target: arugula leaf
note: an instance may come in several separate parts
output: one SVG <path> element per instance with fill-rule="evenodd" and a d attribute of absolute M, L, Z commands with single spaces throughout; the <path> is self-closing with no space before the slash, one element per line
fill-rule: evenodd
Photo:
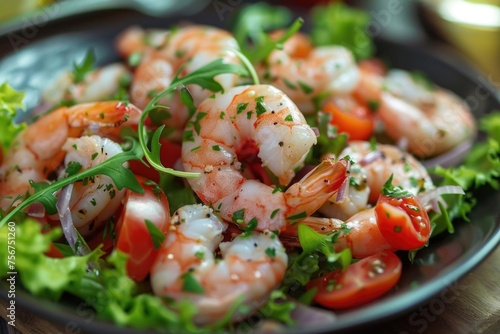
<path fill-rule="evenodd" d="M 83 82 L 87 74 L 94 70 L 95 68 L 96 58 L 93 49 L 90 49 L 86 54 L 84 58 L 81 63 L 81 64 L 74 63 L 73 66 L 73 72 L 74 82 L 77 83 Z"/>
<path fill-rule="evenodd" d="M 9 148 L 17 134 L 20 132 L 26 127 L 26 123 L 17 124 L 15 120 L 18 110 L 24 110 L 25 107 L 23 102 L 24 96 L 24 92 L 18 92 L 5 82 L 0 85 L 0 147 L 5 153 Z"/>
<path fill-rule="evenodd" d="M 149 135 L 146 130 L 145 121 L 150 112 L 160 107 L 158 104 L 162 97 L 174 92 L 177 88 L 193 84 L 198 85 L 203 88 L 215 92 L 222 91 L 223 87 L 214 79 L 217 75 L 222 74 L 231 73 L 241 75 L 248 75 L 248 71 L 240 65 L 225 63 L 219 58 L 190 73 L 183 77 L 179 77 L 179 71 L 174 78 L 169 87 L 157 94 L 148 104 L 141 115 L 138 129 L 139 141 L 145 156 L 150 165 L 161 173 L 166 173 L 181 177 L 198 177 L 200 173 L 193 173 L 177 171 L 171 168 L 167 168 L 161 163 L 160 154 L 161 144 L 159 140 L 165 127 L 164 125 L 155 130 L 150 141 Z M 147 147 L 149 142 L 151 142 L 151 148 Z M 185 100 L 186 95 L 183 92 Z"/>
<path fill-rule="evenodd" d="M 318 46 L 333 45 L 340 45 L 350 49 L 357 60 L 372 57 L 374 50 L 374 46 L 372 41 L 364 29 L 369 25 L 370 19 L 369 15 L 364 11 L 351 8 L 344 4 L 338 3 L 333 3 L 328 5 L 314 7 L 312 13 L 312 24 L 311 35 L 313 43 Z"/>
<path fill-rule="evenodd" d="M 244 6 L 233 19 L 232 29 L 235 37 L 239 44 L 243 54 L 254 64 L 263 60 L 275 49 L 280 48 L 283 43 L 300 29 L 303 23 L 301 18 L 295 20 L 280 38 L 274 40 L 265 32 L 268 31 L 282 28 L 288 25 L 292 19 L 292 14 L 290 10 L 281 6 L 274 6 L 264 3 L 255 4 Z"/>
<path fill-rule="evenodd" d="M 138 193 L 143 193 L 144 191 L 131 170 L 123 166 L 126 161 L 133 160 L 140 160 L 143 156 L 143 152 L 135 139 L 129 139 L 132 143 L 132 147 L 127 151 L 122 152 L 108 159 L 102 163 L 93 167 L 54 182 L 50 184 L 46 183 L 37 183 L 30 181 L 31 186 L 34 188 L 34 193 L 4 216 L 0 222 L 0 227 L 12 219 L 12 217 L 35 202 L 41 202 L 45 207 L 49 214 L 57 212 L 56 205 L 57 199 L 54 195 L 55 191 L 75 182 L 101 174 L 107 175 L 112 178 L 113 182 L 119 190 L 126 188 Z"/>

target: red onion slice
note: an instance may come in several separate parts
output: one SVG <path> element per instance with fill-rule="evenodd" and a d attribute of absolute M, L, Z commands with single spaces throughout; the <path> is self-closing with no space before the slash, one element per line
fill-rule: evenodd
<path fill-rule="evenodd" d="M 459 186 L 446 185 L 448 186 L 441 186 L 420 194 L 418 194 L 418 198 L 424 206 L 430 204 L 432 210 L 438 213 L 442 213 L 439 208 L 439 202 L 446 208 L 446 203 L 441 197 L 441 195 L 448 194 L 455 194 L 464 195 L 465 193 L 463 189 Z"/>
<path fill-rule="evenodd" d="M 384 157 L 384 155 L 382 152 L 377 150 L 378 151 L 373 151 L 369 153 L 365 156 L 358 162 L 361 166 L 365 166 L 372 163 L 373 162 Z"/>
<path fill-rule="evenodd" d="M 64 235 L 70 246 L 75 254 L 82 256 L 89 254 L 90 250 L 87 244 L 83 242 L 77 242 L 82 239 L 74 225 L 72 220 L 71 211 L 69 205 L 73 188 L 73 184 L 70 184 L 62 188 L 57 201 L 56 206 Z"/>
<path fill-rule="evenodd" d="M 316 137 L 319 137 L 320 133 L 318 128 L 316 127 L 312 127 L 312 131 L 313 131 Z"/>

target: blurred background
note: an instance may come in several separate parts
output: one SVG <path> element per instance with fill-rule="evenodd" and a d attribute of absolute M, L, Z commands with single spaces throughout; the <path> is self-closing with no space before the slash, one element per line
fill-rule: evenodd
<path fill-rule="evenodd" d="M 374 37 L 379 35 L 390 39 L 408 43 L 424 43 L 430 40 L 442 42 L 450 46 L 486 76 L 490 82 L 500 87 L 500 0 L 345 0 L 346 4 L 365 9 L 371 17 L 371 23 L 368 28 L 368 33 Z M 162 6 L 176 1 L 164 0 L 151 1 L 146 0 L 1 0 L 0 5 L 0 34 L 22 27 L 22 22 L 55 8 L 54 16 L 66 16 L 83 11 L 119 8 L 131 8 L 149 14 L 162 4 Z M 270 1 L 299 8 L 310 6 L 317 3 L 325 3 L 329 1 L 307 0 L 293 0 L 289 1 Z M 225 1 L 200 1 L 206 5 L 215 6 L 217 2 Z M 237 2 L 243 4 L 243 0 Z"/>

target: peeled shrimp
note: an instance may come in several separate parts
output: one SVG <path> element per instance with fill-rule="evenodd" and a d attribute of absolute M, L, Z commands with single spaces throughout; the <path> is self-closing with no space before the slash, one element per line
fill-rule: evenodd
<path fill-rule="evenodd" d="M 111 99 L 118 91 L 120 86 L 123 82 L 131 80 L 131 74 L 125 66 L 121 64 L 112 64 L 92 71 L 86 74 L 82 82 L 76 82 L 72 72 L 64 72 L 60 75 L 42 91 L 42 103 L 50 105 L 56 105 L 64 101 L 70 101 L 76 103 L 81 103 L 98 101 Z"/>
<path fill-rule="evenodd" d="M 227 229 L 227 224 L 217 217 L 209 207 L 200 204 L 181 207 L 174 215 L 171 221 L 171 228 L 151 269 L 151 281 L 153 292 L 158 296 L 170 298 L 175 300 L 188 299 L 196 305 L 197 311 L 193 321 L 198 324 L 206 324 L 213 323 L 227 315 L 232 305 L 245 305 L 251 312 L 257 309 L 266 301 L 272 290 L 278 286 L 284 276 L 287 265 L 287 255 L 278 237 L 268 230 L 263 233 L 254 232 L 248 236 L 238 236 L 230 242 L 221 242 L 223 238 L 222 233 Z M 200 288 L 197 292 L 191 292 L 184 288 L 188 275 Z M 238 308 L 232 316 L 232 320 L 240 320 L 250 314 L 240 312 Z M 217 260 L 213 252 L 219 247 L 223 259 Z"/>
<path fill-rule="evenodd" d="M 147 105 L 154 95 L 168 87 L 175 74 L 182 68 L 181 75 L 186 75 L 217 59 L 221 59 L 227 63 L 239 63 L 239 59 L 232 50 L 239 50 L 238 44 L 229 32 L 213 27 L 194 25 L 170 30 L 162 33 L 158 31 L 147 32 L 135 27 L 124 32 L 118 40 L 118 50 L 125 55 L 129 55 L 134 50 L 142 53 L 142 59 L 135 71 L 130 89 L 131 101 L 142 109 Z M 186 123 L 190 117 L 188 109 L 182 104 L 178 92 L 163 97 L 159 104 L 169 107 L 163 112 L 162 123 L 166 125 L 170 140 L 180 141 Z M 213 93 L 194 84 L 188 87 L 196 106 Z M 238 84 L 238 76 L 233 74 L 220 74 L 215 79 L 225 90 Z M 154 45 L 145 44 L 146 41 Z"/>
<path fill-rule="evenodd" d="M 268 82 L 281 90 L 294 101 L 304 114 L 309 114 L 315 112 L 315 99 L 333 95 L 350 93 L 357 85 L 359 78 L 359 72 L 352 54 L 348 49 L 340 46 L 326 46 L 314 48 L 312 44 L 305 35 L 300 33 L 294 35 L 285 42 L 282 50 L 274 50 L 267 59 L 267 66 L 258 67 L 263 82 Z"/>
<path fill-rule="evenodd" d="M 74 226 L 78 229 L 81 235 L 85 237 L 95 230 L 102 223 L 111 217 L 117 210 L 125 193 L 125 189 L 118 190 L 109 176 L 105 175 L 97 175 L 87 182 L 78 182 L 74 184 L 69 205 Z M 113 156 L 123 151 L 120 145 L 107 138 L 103 138 L 99 136 L 94 135 L 92 136 L 84 136 L 77 138 L 68 138 L 61 149 L 66 152 L 64 163 L 65 169 L 72 163 L 76 162 L 80 164 L 82 170 L 86 170 L 103 162 Z M 61 173 L 60 178 L 66 176 L 66 173 Z"/>
<path fill-rule="evenodd" d="M 94 134 L 112 138 L 117 137 L 122 126 L 137 124 L 142 111 L 130 104 L 126 106 L 122 102 L 113 101 L 101 102 L 76 105 L 72 107 L 61 107 L 40 118 L 18 135 L 5 157 L 4 162 L 0 168 L 0 208 L 5 209 L 12 205 L 17 205 L 16 197 L 25 195 L 30 189 L 29 181 L 39 182 L 46 181 L 51 173 L 55 172 L 62 162 L 66 154 L 62 149 L 68 138 L 72 138 Z"/>
<path fill-rule="evenodd" d="M 393 145 L 379 144 L 374 145 L 364 141 L 350 141 L 348 145 L 339 155 L 340 157 L 349 156 L 353 163 L 350 170 L 350 184 L 343 197 L 339 200 L 334 196 L 317 211 L 326 216 L 345 220 L 357 213 L 366 209 L 377 201 L 385 182 L 393 175 L 393 185 L 402 187 L 415 195 L 433 189 L 434 185 L 425 167 L 410 154 Z"/>
<path fill-rule="evenodd" d="M 259 150 L 257 155 L 263 166 L 269 169 L 282 185 L 287 185 L 295 175 L 294 169 L 301 167 L 307 153 L 316 140 L 315 134 L 293 102 L 282 92 L 272 86 L 264 85 L 236 87 L 206 100 L 201 104 L 186 128 L 182 149 L 182 160 L 185 171 L 201 173 L 200 177 L 187 180 L 203 202 L 214 208 L 225 220 L 237 222 L 244 225 L 256 219 L 258 230 L 282 230 L 289 224 L 300 220 L 313 213 L 325 201 L 335 193 L 346 178 L 347 161 L 343 160 L 336 162 L 326 160 L 297 183 L 293 184 L 284 192 L 255 180 L 247 179 L 243 174 L 244 167 L 238 159 L 238 150 L 252 142 Z"/>
<path fill-rule="evenodd" d="M 384 130 L 393 140 L 407 142 L 408 150 L 415 155 L 422 157 L 431 157 L 449 150 L 461 143 L 471 139 L 475 136 L 476 128 L 475 120 L 465 102 L 451 92 L 431 84 L 426 81 L 401 70 L 392 70 L 384 77 L 364 70 L 358 91 L 366 99 L 380 102 L 377 113 L 384 125 Z"/>

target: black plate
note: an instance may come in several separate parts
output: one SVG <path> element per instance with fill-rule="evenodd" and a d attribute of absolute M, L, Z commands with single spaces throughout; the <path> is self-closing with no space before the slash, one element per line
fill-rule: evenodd
<path fill-rule="evenodd" d="M 16 88 L 27 91 L 27 104 L 30 109 L 38 104 L 40 88 L 54 76 L 55 72 L 70 67 L 75 59 L 81 59 L 89 48 L 94 48 L 101 65 L 118 59 L 113 49 L 113 38 L 128 25 L 137 24 L 149 27 L 167 27 L 181 20 L 224 26 L 233 7 L 221 12 L 212 5 L 205 10 L 189 17 L 172 17 L 164 19 L 153 19 L 128 11 L 111 11 L 81 16 L 49 23 L 31 30 L 20 31 L 0 37 L 0 82 L 7 81 Z M 402 278 L 395 289 L 382 298 L 366 306 L 339 313 L 336 322 L 315 328 L 311 327 L 290 332 L 330 332 L 355 329 L 388 319 L 416 307 L 448 287 L 478 264 L 496 247 L 500 240 L 500 192 L 485 190 L 478 194 L 478 203 L 470 216 L 470 222 L 457 222 L 455 235 L 443 235 L 433 239 L 430 246 L 420 252 L 414 265 L 405 262 Z M 448 53 L 443 53 L 437 46 L 411 46 L 378 39 L 377 44 L 378 53 L 394 67 L 425 72 L 434 82 L 455 92 L 466 100 L 476 117 L 480 117 L 495 109 L 500 110 L 500 96 L 488 80 Z M 77 312 L 79 302 L 74 300 L 67 300 L 59 304 L 37 299 L 20 290 L 16 302 L 17 306 L 39 315 L 59 325 L 63 331 L 65 326 L 75 326 L 85 332 L 94 333 L 116 333 L 117 329 L 113 324 L 95 319 L 89 322 L 87 314 L 83 316 Z M 135 330 L 120 329 L 120 333 L 139 333 Z M 6 289 L 0 287 L 0 296 L 6 299 Z"/>

